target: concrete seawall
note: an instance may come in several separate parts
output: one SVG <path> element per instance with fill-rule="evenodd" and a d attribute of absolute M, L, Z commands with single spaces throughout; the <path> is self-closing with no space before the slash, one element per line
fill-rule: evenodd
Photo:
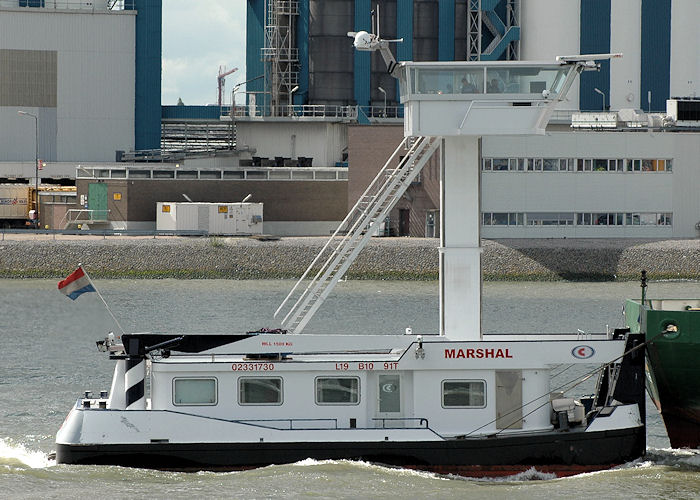
<path fill-rule="evenodd" d="M 94 278 L 221 278 L 238 279 L 299 278 L 326 242 L 325 238 L 284 238 L 278 241 L 260 241 L 248 238 L 145 237 L 121 236 L 63 236 L 24 234 L 6 234 L 0 242 L 0 278 L 24 278 L 28 277 L 57 278 L 63 277 L 81 262 Z M 651 279 L 687 279 L 700 280 L 700 240 L 514 240 L 484 241 L 483 272 L 486 280 L 637 280 L 641 270 L 646 268 Z M 375 238 L 368 244 L 348 271 L 348 278 L 355 279 L 433 280 L 438 278 L 438 239 Z"/>

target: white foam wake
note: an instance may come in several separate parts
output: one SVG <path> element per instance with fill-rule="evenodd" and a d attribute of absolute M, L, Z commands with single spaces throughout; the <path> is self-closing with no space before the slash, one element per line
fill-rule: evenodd
<path fill-rule="evenodd" d="M 659 449 L 653 448 L 648 448 L 645 459 L 653 465 L 684 466 L 697 469 L 700 468 L 700 449 L 683 449 L 663 448 Z"/>
<path fill-rule="evenodd" d="M 11 465 L 18 463 L 30 468 L 44 468 L 55 464 L 54 460 L 50 460 L 46 452 L 27 450 L 23 444 L 19 443 L 14 443 L 9 439 L 0 438 L 0 464 Z"/>
<path fill-rule="evenodd" d="M 457 479 L 476 482 L 503 483 L 516 482 L 545 481 L 554 480 L 558 477 L 553 473 L 542 472 L 533 467 L 521 472 L 506 476 L 489 476 L 479 477 L 459 476 L 451 474 L 448 476 L 452 479 Z"/>
<path fill-rule="evenodd" d="M 431 472 L 399 467 L 395 467 L 382 465 L 359 460 L 319 460 L 309 458 L 290 464 L 291 466 L 302 467 L 329 465 L 347 465 L 358 468 L 363 469 L 380 471 L 386 473 L 407 476 L 414 476 L 435 479 L 445 479 L 445 476 L 441 476 Z"/>

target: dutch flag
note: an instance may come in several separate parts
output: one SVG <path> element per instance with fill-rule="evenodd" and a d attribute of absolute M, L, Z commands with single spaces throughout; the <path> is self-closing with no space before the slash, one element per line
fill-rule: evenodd
<path fill-rule="evenodd" d="M 96 291 L 88 275 L 84 271 L 80 265 L 78 268 L 65 279 L 58 283 L 58 290 L 65 295 L 74 300 L 83 293 Z"/>

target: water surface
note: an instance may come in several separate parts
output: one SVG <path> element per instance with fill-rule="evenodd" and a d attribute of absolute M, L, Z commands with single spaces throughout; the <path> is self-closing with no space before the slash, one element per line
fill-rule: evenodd
<path fill-rule="evenodd" d="M 582 494 L 603 498 L 697 498 L 700 487 L 700 453 L 696 450 L 672 450 L 656 409 L 648 403 L 648 456 L 618 469 L 554 480 L 535 471 L 505 480 L 470 480 L 382 467 L 360 462 L 307 460 L 299 463 L 231 473 L 176 473 L 103 466 L 58 466 L 47 457 L 54 448 L 54 435 L 71 406 L 84 390 L 109 389 L 113 365 L 94 345 L 110 331 L 120 331 L 96 294 L 87 294 L 72 302 L 57 292 L 55 280 L 0 280 L 0 489 L 7 498 L 64 498 L 91 495 L 144 498 L 303 498 L 335 499 L 354 498 L 553 498 Z M 95 283 L 122 327 L 128 331 L 225 333 L 277 326 L 272 314 L 292 286 L 290 281 L 171 280 L 100 280 Z M 638 283 L 484 283 L 483 322 L 484 332 L 600 332 L 623 325 L 621 308 L 625 298 L 641 295 Z M 340 283 L 305 330 L 312 333 L 401 333 L 409 326 L 416 333 L 433 333 L 438 325 L 437 283 L 414 282 L 351 281 Z M 700 297 L 700 283 L 690 282 L 650 284 L 649 296 Z M 562 367 L 561 380 L 572 375 Z"/>

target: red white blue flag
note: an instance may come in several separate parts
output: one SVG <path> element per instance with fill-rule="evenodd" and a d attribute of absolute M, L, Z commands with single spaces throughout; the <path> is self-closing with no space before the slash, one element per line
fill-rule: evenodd
<path fill-rule="evenodd" d="M 58 290 L 65 295 L 74 300 L 83 293 L 96 291 L 88 275 L 87 276 L 81 266 L 79 267 L 65 279 L 58 283 Z"/>

